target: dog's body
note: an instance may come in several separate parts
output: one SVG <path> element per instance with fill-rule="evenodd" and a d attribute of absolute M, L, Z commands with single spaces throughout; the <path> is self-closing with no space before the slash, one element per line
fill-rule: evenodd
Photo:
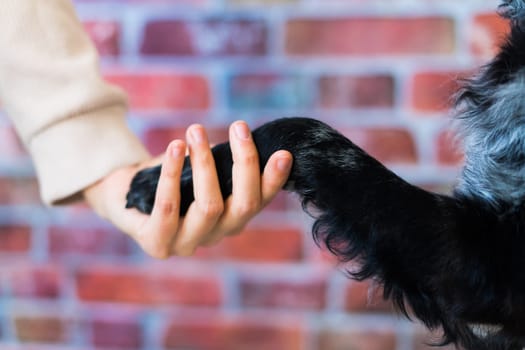
<path fill-rule="evenodd" d="M 429 328 L 443 327 L 445 336 L 444 343 L 453 342 L 469 350 L 522 350 L 525 346 L 525 255 L 525 0 L 506 0 L 501 7 L 503 16 L 511 19 L 512 30 L 499 55 L 475 78 L 467 83 L 458 98 L 459 121 L 465 145 L 466 163 L 453 197 L 430 193 L 405 182 L 340 134 L 319 121 L 303 118 L 280 119 L 264 125 L 253 132 L 262 167 L 274 151 L 285 148 L 294 154 L 294 166 L 285 187 L 299 194 L 305 207 L 314 206 L 318 214 L 313 230 L 314 238 L 344 261 L 357 260 L 360 264 L 359 271 L 348 272 L 355 279 L 375 278 L 383 285 L 385 297 L 391 298 L 405 315 L 408 309 Z M 152 208 L 160 167 L 143 170 L 134 179 L 128 198 L 128 206 L 149 213 Z M 232 161 L 229 143 L 216 146 L 213 150 L 224 197 L 231 193 L 231 171 Z M 182 216 L 194 199 L 190 164 L 186 160 L 182 183 Z"/>

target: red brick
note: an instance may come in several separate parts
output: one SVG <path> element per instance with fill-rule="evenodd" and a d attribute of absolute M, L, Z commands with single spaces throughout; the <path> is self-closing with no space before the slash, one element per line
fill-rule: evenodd
<path fill-rule="evenodd" d="M 471 51 L 474 55 L 482 57 L 493 57 L 497 52 L 498 48 L 510 30 L 509 22 L 495 13 L 488 14 L 482 14 L 475 17 L 470 32 L 470 45 Z"/>
<path fill-rule="evenodd" d="M 451 131 L 445 130 L 438 135 L 437 141 L 437 145 L 436 149 L 438 162 L 445 165 L 459 165 L 463 162 L 464 156 L 459 141 L 455 139 L 454 135 Z"/>
<path fill-rule="evenodd" d="M 228 102 L 231 109 L 240 111 L 261 109 L 264 110 L 284 110 L 288 109 L 295 110 L 306 110 L 314 107 L 314 100 L 310 86 L 313 84 L 307 76 L 303 75 L 278 72 L 267 72 L 265 73 L 245 73 L 232 75 L 229 79 L 228 94 Z"/>
<path fill-rule="evenodd" d="M 6 226 L 2 225 L 0 228 L 0 251 L 4 252 L 17 253 L 26 252 L 30 249 L 31 241 L 31 228 L 26 226 Z"/>
<path fill-rule="evenodd" d="M 89 21 L 84 23 L 84 27 L 86 31 L 95 45 L 100 55 L 107 56 L 115 56 L 119 54 L 120 50 L 120 26 L 118 23 L 110 21 Z"/>
<path fill-rule="evenodd" d="M 25 342 L 59 343 L 64 341 L 66 337 L 66 328 L 65 321 L 61 319 L 53 317 L 16 317 L 14 323 L 16 331 L 16 335 L 19 340 Z"/>
<path fill-rule="evenodd" d="M 76 282 L 79 298 L 88 301 L 124 302 L 146 304 L 173 304 L 217 306 L 222 302 L 222 288 L 217 276 L 210 274 L 206 276 L 174 276 L 170 274 L 161 274 L 157 271 L 134 272 L 130 271 L 120 271 L 109 268 L 99 268 L 95 269 L 87 269 L 79 272 L 76 277 Z"/>
<path fill-rule="evenodd" d="M 15 268 L 10 271 L 9 283 L 12 295 L 17 297 L 32 298 L 58 298 L 61 294 L 64 283 L 64 276 L 62 271 L 55 266 L 44 266 L 40 267 L 32 266 Z"/>
<path fill-rule="evenodd" d="M 146 131 L 144 138 L 144 141 L 149 151 L 153 154 L 160 154 L 165 152 L 166 148 L 170 141 L 177 139 L 185 140 L 185 136 L 186 128 L 153 128 Z M 213 144 L 221 143 L 227 141 L 229 137 L 228 130 L 225 126 L 224 128 L 218 127 L 206 127 L 206 129 L 210 143 Z"/>
<path fill-rule="evenodd" d="M 132 253 L 132 248 L 129 242 L 130 238 L 122 233 L 115 230 L 106 229 L 90 228 L 60 227 L 54 226 L 49 228 L 49 250 L 52 255 L 56 256 L 72 254 L 107 255 L 128 255 Z"/>
<path fill-rule="evenodd" d="M 459 88 L 458 79 L 465 75 L 465 72 L 422 72 L 414 75 L 412 82 L 412 88 L 411 105 L 416 110 L 424 112 L 440 112 L 448 110 L 452 105 L 452 98 Z"/>
<path fill-rule="evenodd" d="M 219 244 L 210 248 L 203 248 L 197 251 L 197 256 L 202 257 L 218 259 L 237 260 L 259 262 L 287 262 L 298 261 L 303 258 L 303 233 L 298 229 L 290 227 L 283 227 L 277 224 L 275 226 L 261 227 L 250 227 L 246 229 L 240 234 L 234 237 L 227 237 Z"/>
<path fill-rule="evenodd" d="M 35 178 L 29 177 L 0 177 L 0 204 L 20 205 L 35 204 L 41 204 L 38 184 Z"/>
<path fill-rule="evenodd" d="M 300 327 L 296 322 L 284 325 L 280 322 L 264 320 L 259 317 L 255 318 L 240 317 L 233 319 L 209 318 L 205 321 L 195 322 L 180 320 L 174 321 L 168 329 L 164 342 L 165 349 L 180 349 L 187 348 L 203 350 L 242 350 L 246 349 L 255 350 L 277 349 L 296 350 L 303 349 L 303 335 Z"/>
<path fill-rule="evenodd" d="M 361 128 L 342 130 L 344 134 L 353 142 L 366 151 L 372 156 L 382 162 L 391 163 L 403 163 L 410 164 L 417 163 L 418 159 L 417 152 L 414 140 L 411 134 L 408 130 L 396 128 L 371 128 L 367 129 Z"/>
<path fill-rule="evenodd" d="M 408 18 L 388 18 L 371 17 L 367 18 L 317 19 L 296 19 L 289 21 L 286 27 L 286 53 L 293 55 L 362 55 L 397 54 L 451 54 L 455 47 L 455 25 L 453 19 L 442 17 Z"/>
<path fill-rule="evenodd" d="M 347 284 L 345 291 L 345 310 L 352 312 L 384 312 L 391 313 L 394 309 L 390 301 L 384 301 L 382 288 L 373 286 L 370 282 L 362 282 L 352 281 Z"/>
<path fill-rule="evenodd" d="M 320 310 L 325 307 L 327 286 L 326 280 L 317 278 L 300 280 L 280 277 L 274 278 L 259 278 L 253 276 L 243 276 L 240 282 L 241 298 L 242 305 L 246 307 L 283 308 L 313 310 Z M 282 275 L 286 275 L 285 270 Z"/>
<path fill-rule="evenodd" d="M 130 320 L 93 320 L 90 324 L 91 343 L 98 348 L 99 347 L 106 347 L 122 349 L 140 349 L 143 347 L 144 339 L 142 327 L 138 322 Z"/>
<path fill-rule="evenodd" d="M 114 73 L 106 74 L 106 78 L 111 82 L 119 86 L 125 90 L 129 97 L 131 108 L 139 110 L 204 110 L 208 108 L 210 104 L 210 93 L 208 83 L 205 77 L 196 75 L 168 73 L 151 73 L 145 72 L 141 74 L 125 73 Z"/>
<path fill-rule="evenodd" d="M 324 330 L 319 336 L 319 349 L 328 350 L 350 349 L 355 350 L 396 350 L 396 336 L 392 330 L 347 330 L 343 331 L 329 330 Z"/>
<path fill-rule="evenodd" d="M 385 75 L 379 75 L 377 76 L 327 76 L 321 77 L 319 81 L 320 97 L 320 107 L 325 108 L 389 108 L 394 106 L 394 81 L 393 77 Z"/>
<path fill-rule="evenodd" d="M 194 21 L 190 22 L 177 20 L 173 20 L 150 22 L 146 26 L 141 50 L 141 54 L 152 55 L 212 56 L 243 55 L 264 55 L 267 50 L 267 30 L 266 25 L 262 20 L 226 19 L 217 18 L 203 21 Z"/>

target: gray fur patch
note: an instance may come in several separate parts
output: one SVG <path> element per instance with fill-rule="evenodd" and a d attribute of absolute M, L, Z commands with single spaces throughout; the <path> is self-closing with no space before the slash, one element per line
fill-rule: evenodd
<path fill-rule="evenodd" d="M 521 0 L 504 0 L 499 7 L 499 13 L 504 17 L 509 18 L 515 20 L 522 20 L 525 9 L 525 1 Z"/>
<path fill-rule="evenodd" d="M 469 324 L 469 327 L 473 333 L 477 336 L 481 338 L 485 338 L 486 337 L 494 334 L 497 333 L 503 329 L 504 328 L 500 325 L 482 324 Z"/>
<path fill-rule="evenodd" d="M 463 139 L 466 158 L 465 165 L 456 191 L 467 195 L 481 197 L 494 204 L 503 201 L 517 205 L 525 198 L 525 69 L 517 73 L 515 78 L 508 83 L 499 86 L 493 90 L 493 94 L 487 94 L 491 100 L 487 109 L 478 109 L 473 114 L 471 110 L 466 114 L 458 116 L 460 134 Z"/>

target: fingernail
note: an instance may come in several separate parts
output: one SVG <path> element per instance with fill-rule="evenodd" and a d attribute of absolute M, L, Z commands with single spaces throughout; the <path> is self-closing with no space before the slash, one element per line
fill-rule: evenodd
<path fill-rule="evenodd" d="M 243 122 L 237 122 L 234 127 L 236 135 L 239 139 L 246 140 L 250 138 L 250 131 L 247 125 Z"/>
<path fill-rule="evenodd" d="M 278 170 L 283 171 L 283 172 L 288 170 L 291 166 L 292 163 L 290 159 L 288 158 L 279 158 L 277 161 L 277 166 Z"/>
<path fill-rule="evenodd" d="M 174 158 L 178 158 L 182 156 L 183 156 L 184 152 L 183 146 L 181 142 L 173 142 L 171 148 L 170 153 L 171 151 L 171 156 Z"/>
<path fill-rule="evenodd" d="M 202 127 L 198 126 L 191 128 L 190 133 L 191 139 L 193 142 L 198 144 L 203 143 L 205 137 L 204 134 Z"/>

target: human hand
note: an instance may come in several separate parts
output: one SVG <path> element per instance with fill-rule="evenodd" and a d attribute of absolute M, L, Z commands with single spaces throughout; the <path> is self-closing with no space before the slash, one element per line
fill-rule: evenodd
<path fill-rule="evenodd" d="M 194 125 L 187 129 L 186 137 L 193 171 L 195 200 L 190 206 L 185 217 L 179 217 L 180 197 L 180 177 L 185 154 L 186 142 L 179 140 L 172 141 L 163 157 L 161 174 L 159 179 L 154 206 L 150 216 L 133 209 L 125 209 L 126 195 L 132 179 L 138 170 L 157 164 L 159 160 L 151 160 L 142 164 L 117 169 L 101 180 L 84 190 L 85 199 L 95 212 L 107 219 L 119 229 L 134 238 L 144 251 L 154 257 L 163 259 L 173 255 L 187 256 L 193 254 L 197 247 L 215 244 L 225 237 L 239 233 L 250 219 L 272 200 L 287 180 L 292 164 L 292 155 L 286 151 L 275 152 L 267 163 L 262 175 L 259 168 L 258 155 L 247 125 L 243 122 L 236 122 L 230 126 L 230 142 L 234 163 L 232 171 L 233 181 L 232 195 L 224 201 L 221 194 L 214 162 L 205 129 L 199 125 Z"/>

